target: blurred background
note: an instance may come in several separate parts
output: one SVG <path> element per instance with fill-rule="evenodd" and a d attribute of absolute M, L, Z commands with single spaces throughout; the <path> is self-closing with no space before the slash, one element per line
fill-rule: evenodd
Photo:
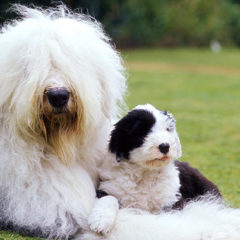
<path fill-rule="evenodd" d="M 111 36 L 118 47 L 122 47 L 163 46 L 171 47 L 174 46 L 208 46 L 212 41 L 218 42 L 223 45 L 231 45 L 240 46 L 240 0 L 62 0 L 67 6 L 80 12 L 87 13 L 93 16 L 103 24 L 107 33 Z M 1 22 L 12 17 L 12 14 L 6 11 L 12 3 L 32 4 L 40 6 L 54 6 L 61 1 L 39 0 L 35 0 L 31 1 L 27 0 L 0 1 L 1 18 Z"/>
<path fill-rule="evenodd" d="M 162 110 L 166 109 L 174 114 L 177 121 L 177 127 L 183 147 L 183 160 L 200 169 L 203 174 L 218 185 L 226 202 L 235 207 L 240 207 L 240 48 L 240 0 L 65 0 L 64 3 L 70 8 L 80 13 L 90 14 L 102 23 L 106 32 L 112 39 L 117 48 L 121 52 L 128 75 L 129 92 L 126 98 L 129 109 L 139 104 L 150 103 Z M 0 1 L 0 24 L 17 16 L 12 13 L 5 11 L 14 3 L 19 3 L 44 7 L 58 5 L 60 1 L 35 0 L 31 1 L 24 0 Z"/>

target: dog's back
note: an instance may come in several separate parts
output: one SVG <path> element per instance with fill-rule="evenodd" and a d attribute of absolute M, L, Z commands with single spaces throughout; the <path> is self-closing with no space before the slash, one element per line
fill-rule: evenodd
<path fill-rule="evenodd" d="M 201 197 L 208 194 L 211 198 L 211 196 L 219 198 L 221 198 L 221 194 L 217 186 L 212 182 L 204 176 L 201 173 L 198 169 L 191 167 L 188 163 L 179 161 L 175 161 L 175 165 L 179 172 L 180 186 L 181 199 L 177 202 L 174 204 L 173 208 L 178 209 L 184 207 L 185 204 L 189 201 L 191 201 Z"/>

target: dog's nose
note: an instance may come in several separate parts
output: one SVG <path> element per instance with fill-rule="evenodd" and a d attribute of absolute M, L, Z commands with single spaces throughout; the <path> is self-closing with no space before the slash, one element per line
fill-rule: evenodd
<path fill-rule="evenodd" d="M 63 88 L 50 88 L 52 89 L 47 90 L 46 94 L 48 98 L 49 102 L 50 103 L 52 107 L 57 108 L 61 108 L 65 106 L 68 102 L 70 93 L 69 92 L 69 91 Z"/>
<path fill-rule="evenodd" d="M 170 147 L 168 143 L 163 143 L 159 145 L 159 149 L 161 153 L 166 154 L 170 151 L 169 150 Z"/>

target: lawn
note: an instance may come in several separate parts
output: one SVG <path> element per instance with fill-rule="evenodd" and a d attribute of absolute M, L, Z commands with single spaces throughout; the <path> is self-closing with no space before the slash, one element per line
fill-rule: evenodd
<path fill-rule="evenodd" d="M 174 115 L 177 121 L 177 128 L 181 140 L 183 151 L 182 161 L 189 161 L 191 165 L 200 169 L 202 173 L 218 185 L 226 202 L 232 206 L 236 207 L 240 207 L 240 51 L 235 49 L 228 49 L 216 54 L 207 49 L 148 49 L 144 50 L 138 50 L 124 51 L 122 54 L 128 70 L 129 78 L 129 93 L 127 97 L 127 102 L 130 109 L 139 104 L 150 103 L 162 110 L 166 109 Z"/>
<path fill-rule="evenodd" d="M 181 140 L 183 151 L 182 161 L 188 161 L 191 165 L 200 169 L 202 173 L 218 185 L 226 202 L 231 206 L 236 207 L 240 207 L 240 51 L 235 49 L 230 49 L 224 50 L 217 54 L 213 53 L 207 49 L 145 49 L 143 50 L 133 50 L 123 51 L 122 55 L 128 71 L 129 85 L 129 92 L 126 98 L 129 109 L 139 104 L 150 103 L 162 110 L 166 109 L 174 115 L 177 121 L 177 128 Z M 15 234 L 4 232 L 0 232 L 0 239 L 16 240 L 31 239 L 29 238 L 22 238 Z"/>

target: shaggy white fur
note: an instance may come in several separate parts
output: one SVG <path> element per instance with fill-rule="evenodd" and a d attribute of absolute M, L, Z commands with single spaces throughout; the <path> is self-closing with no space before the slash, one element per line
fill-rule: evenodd
<path fill-rule="evenodd" d="M 179 177 L 178 178 L 179 173 L 174 164 L 174 162 L 171 162 L 165 166 L 158 169 L 144 169 L 138 166 L 126 162 L 122 162 L 117 166 L 110 168 L 105 172 L 104 177 L 101 174 L 103 181 L 100 186 L 99 189 L 104 191 L 109 194 L 117 198 L 121 207 L 133 208 L 137 208 L 148 211 L 154 213 L 160 213 L 163 208 L 170 207 L 179 200 L 180 196 L 179 190 L 180 186 Z"/>
<path fill-rule="evenodd" d="M 124 209 L 117 211 L 115 221 L 107 229 L 111 229 L 110 233 L 99 230 L 104 225 L 103 222 L 109 223 L 108 219 L 104 217 L 104 212 L 100 213 L 100 205 L 105 206 L 106 202 L 104 197 L 98 200 L 98 215 L 101 216 L 101 224 L 98 225 L 98 231 L 105 235 L 90 233 L 90 232 L 80 236 L 80 240 L 98 240 L 102 239 L 107 240 L 122 240 L 126 239 L 137 240 L 239 240 L 240 232 L 240 210 L 228 208 L 221 203 L 213 199 L 206 197 L 203 199 L 196 202 L 189 203 L 182 211 L 175 211 L 159 214 L 161 215 L 153 215 L 146 212 L 142 212 L 138 210 L 130 209 Z M 116 211 L 116 207 L 112 207 L 112 211 Z M 95 221 L 95 230 L 97 224 Z"/>
<path fill-rule="evenodd" d="M 166 212 L 162 211 L 164 207 L 172 206 L 181 196 L 179 189 L 180 185 L 179 178 L 179 171 L 174 164 L 174 160 L 181 156 L 181 145 L 175 127 L 175 123 L 172 115 L 164 114 L 149 104 L 139 106 L 135 109 L 151 112 L 156 120 L 155 124 L 147 131 L 142 145 L 130 151 L 127 160 L 123 157 L 117 159 L 115 154 L 109 153 L 109 156 L 101 166 L 99 171 L 102 181 L 98 189 L 102 190 L 118 199 L 121 210 L 116 205 L 116 200 L 112 197 L 108 196 L 98 199 L 89 217 L 88 222 L 92 231 L 100 234 L 89 233 L 82 235 L 81 239 L 97 239 L 114 240 L 116 239 L 147 240 L 235 240 L 240 239 L 240 210 L 226 207 L 218 196 L 210 193 L 203 196 L 199 197 L 186 205 L 183 210 L 173 210 Z M 157 147 L 163 143 L 169 143 L 169 150 L 166 154 L 162 154 Z M 119 128 L 123 131 L 124 125 L 120 125 L 121 119 L 115 126 L 110 143 L 115 136 L 114 131 Z M 124 119 L 128 124 L 131 119 L 131 112 Z M 123 139 L 129 142 L 139 140 L 138 136 L 133 139 Z M 131 128 L 127 128 L 126 131 L 131 131 Z M 149 212 L 157 214 L 152 216 Z M 121 137 L 121 133 L 116 135 Z M 119 141 L 114 143 L 118 145 Z"/>
<path fill-rule="evenodd" d="M 182 211 L 153 215 L 143 212 L 139 213 L 129 209 L 118 210 L 116 200 L 103 198 L 97 201 L 100 224 L 92 225 L 94 221 L 89 221 L 92 227 L 98 231 L 106 227 L 103 221 L 112 220 L 109 235 L 103 237 L 94 233 L 78 234 L 81 230 L 88 230 L 88 218 L 95 201 L 95 189 L 97 177 L 96 164 L 103 156 L 106 151 L 106 147 L 110 121 L 117 116 L 119 110 L 118 103 L 122 103 L 122 97 L 125 90 L 125 79 L 120 58 L 116 52 L 110 45 L 99 24 L 81 15 L 72 14 L 62 7 L 57 10 L 45 10 L 31 9 L 18 6 L 16 10 L 25 17 L 7 25 L 1 30 L 0 39 L 0 176 L 0 223 L 2 228 L 9 228 L 36 236 L 66 238 L 73 235 L 77 238 L 122 240 L 126 239 L 177 240 L 224 239 L 239 240 L 240 232 L 240 212 L 226 207 L 213 201 L 201 201 L 190 204 Z M 69 102 L 63 111 L 59 114 L 54 111 L 46 96 L 46 91 L 56 88 L 66 88 L 70 94 Z M 106 202 L 109 207 L 106 215 Z"/>
<path fill-rule="evenodd" d="M 123 158 L 116 161 L 116 155 L 112 153 L 109 153 L 109 158 L 105 160 L 99 169 L 100 178 L 101 180 L 99 189 L 115 197 L 119 200 L 120 206 L 124 208 L 137 208 L 154 213 L 160 213 L 163 208 L 170 207 L 179 200 L 181 196 L 179 190 L 180 187 L 179 172 L 174 164 L 174 160 L 178 159 L 182 154 L 180 141 L 176 129 L 175 120 L 170 113 L 165 114 L 149 104 L 144 105 L 139 105 L 131 111 L 142 110 L 152 114 L 156 122 L 153 127 L 149 129 L 145 136 L 143 144 L 139 147 L 137 147 L 130 151 L 128 160 Z M 164 143 L 169 143 L 169 150 L 166 155 L 159 150 L 159 146 Z"/>
<path fill-rule="evenodd" d="M 116 218 L 117 213 L 119 208 L 118 201 L 115 197 L 109 196 L 107 196 L 100 200 L 96 200 L 95 204 L 92 210 L 92 213 L 89 215 L 88 222 L 90 229 L 95 232 L 99 232 L 102 234 L 106 234 L 110 232 L 112 228 Z"/>
<path fill-rule="evenodd" d="M 87 228 L 87 218 L 95 200 L 95 190 L 97 178 L 96 162 L 100 160 L 106 149 L 107 137 L 112 120 L 118 115 L 123 98 L 123 94 L 126 89 L 124 71 L 119 55 L 111 46 L 99 23 L 87 16 L 71 13 L 61 5 L 58 9 L 49 9 L 45 11 L 38 9 L 32 9 L 21 6 L 15 6 L 15 10 L 24 17 L 2 27 L 0 38 L 0 167 L 0 227 L 12 229 L 24 233 L 46 237 L 66 238 L 79 230 Z M 64 88 L 70 93 L 70 99 L 62 112 L 56 112 L 50 104 L 46 95 L 46 90 Z"/>

